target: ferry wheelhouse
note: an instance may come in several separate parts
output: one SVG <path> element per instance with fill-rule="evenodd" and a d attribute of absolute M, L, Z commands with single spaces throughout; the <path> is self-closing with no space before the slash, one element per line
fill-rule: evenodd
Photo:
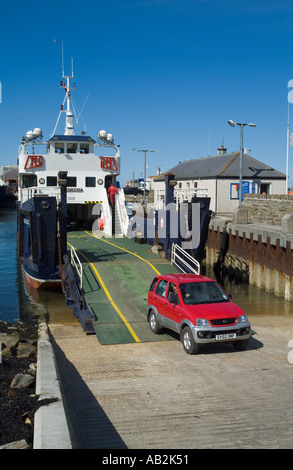
<path fill-rule="evenodd" d="M 123 224 L 127 223 L 123 189 L 116 192 L 114 203 L 110 204 L 109 187 L 116 187 L 116 179 L 120 172 L 120 152 L 119 145 L 115 145 L 112 135 L 103 130 L 98 132 L 96 140 L 82 132 L 78 135 L 75 134 L 73 122 L 75 110 L 70 91 L 77 89 L 75 84 L 70 88 L 70 80 L 74 77 L 64 75 L 60 85 L 65 91 L 65 97 L 52 135 L 49 140 L 44 141 L 41 129 L 37 128 L 27 132 L 20 145 L 18 158 L 19 178 L 18 207 L 18 250 L 26 273 L 34 287 L 44 286 L 59 280 L 57 245 L 60 234 L 60 227 L 57 220 L 62 200 L 62 185 L 66 187 L 66 219 L 66 227 L 62 227 L 63 232 L 72 225 L 94 230 L 104 235 L 123 235 Z M 65 134 L 55 133 L 61 114 L 65 114 Z M 63 242 L 63 254 L 66 249 Z"/>

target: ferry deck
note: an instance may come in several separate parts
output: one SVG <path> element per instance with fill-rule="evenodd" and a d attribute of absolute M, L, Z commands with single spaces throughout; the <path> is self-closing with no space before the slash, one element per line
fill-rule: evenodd
<path fill-rule="evenodd" d="M 154 335 L 150 330 L 147 320 L 147 300 L 148 290 L 153 279 L 157 275 L 176 271 L 169 261 L 153 252 L 148 244 L 138 244 L 133 239 L 125 238 L 97 238 L 88 231 L 74 231 L 67 234 L 68 248 L 74 247 L 82 265 L 82 286 L 86 302 L 92 309 L 96 317 L 94 324 L 94 329 L 100 344 L 121 344 L 168 340 L 173 339 L 171 334 Z"/>

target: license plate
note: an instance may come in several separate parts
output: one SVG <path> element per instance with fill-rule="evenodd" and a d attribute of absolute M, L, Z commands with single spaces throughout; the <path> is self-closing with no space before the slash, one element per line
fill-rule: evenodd
<path fill-rule="evenodd" d="M 226 334 L 216 335 L 216 340 L 224 340 L 235 339 L 236 337 L 236 333 L 228 333 L 230 334 Z"/>

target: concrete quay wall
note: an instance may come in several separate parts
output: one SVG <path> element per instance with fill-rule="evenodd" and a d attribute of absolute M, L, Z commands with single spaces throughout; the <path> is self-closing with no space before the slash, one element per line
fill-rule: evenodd
<path fill-rule="evenodd" d="M 293 215 L 286 214 L 281 221 L 281 225 L 273 225 L 258 223 L 247 223 L 247 212 L 244 208 L 244 221 L 242 214 L 234 216 L 234 220 L 229 220 L 222 217 L 216 217 L 211 219 L 206 247 L 206 264 L 213 266 L 218 261 L 221 248 L 225 250 L 224 260 L 221 264 L 221 275 L 227 275 L 236 282 L 248 282 L 289 301 L 293 301 L 293 219 Z M 223 237 L 223 233 L 226 233 L 226 245 L 224 246 Z"/>

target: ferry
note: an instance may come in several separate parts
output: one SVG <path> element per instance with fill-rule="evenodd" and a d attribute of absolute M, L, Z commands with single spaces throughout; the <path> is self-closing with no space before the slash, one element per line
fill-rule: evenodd
<path fill-rule="evenodd" d="M 76 135 L 75 131 L 74 118 L 78 124 L 78 119 L 72 97 L 72 91 L 76 90 L 76 84 L 71 82 L 74 72 L 66 76 L 63 71 L 60 87 L 66 92 L 53 133 L 48 140 L 44 140 L 42 131 L 39 127 L 28 131 L 22 139 L 19 149 L 18 158 L 19 182 L 17 208 L 18 212 L 17 238 L 18 242 L 18 255 L 22 262 L 26 279 L 35 288 L 55 287 L 61 284 L 60 266 L 63 262 L 63 257 L 66 252 L 66 231 L 77 226 L 88 229 L 94 228 L 97 235 L 100 231 L 103 236 L 123 236 L 128 219 L 125 208 L 123 188 L 118 191 L 116 179 L 120 172 L 120 147 L 114 143 L 113 135 L 103 130 L 98 131 L 96 140 L 83 131 Z M 56 132 L 61 115 L 65 115 L 65 125 L 63 134 Z M 111 191 L 113 200 L 109 200 Z"/>

